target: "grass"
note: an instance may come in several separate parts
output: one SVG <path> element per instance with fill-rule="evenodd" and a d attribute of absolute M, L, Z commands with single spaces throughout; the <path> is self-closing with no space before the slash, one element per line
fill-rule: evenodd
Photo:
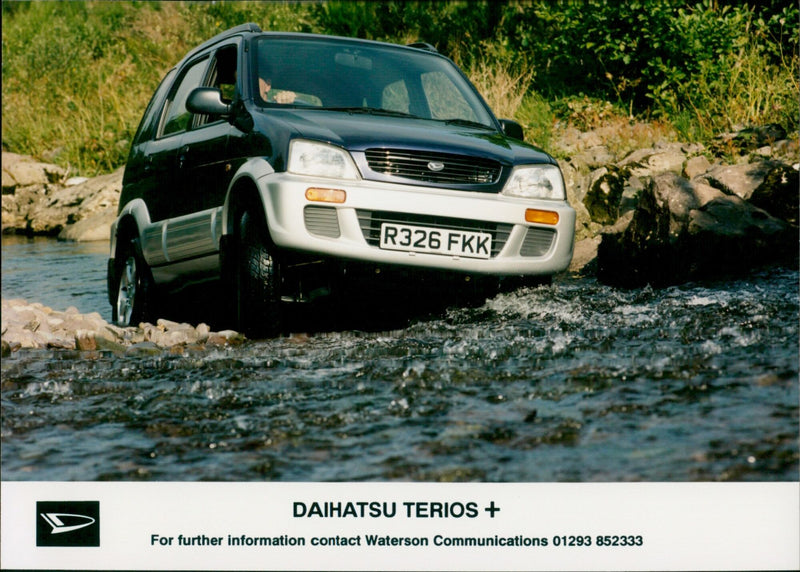
<path fill-rule="evenodd" d="M 149 98 L 166 70 L 198 43 L 231 26 L 254 20 L 264 29 L 325 32 L 324 25 L 314 21 L 311 2 L 4 2 L 2 34 L 2 149 L 30 155 L 68 168 L 71 174 L 92 176 L 114 170 L 126 162 L 129 145 Z M 719 133 L 738 126 L 779 123 L 796 135 L 798 120 L 798 54 L 786 54 L 778 64 L 768 59 L 760 43 L 753 40 L 714 64 L 702 69 L 684 85 L 674 87 L 682 106 L 652 108 L 649 115 L 633 118 L 630 105 L 622 101 L 606 102 L 576 93 L 545 98 L 537 80 L 537 72 L 520 53 L 509 53 L 503 45 L 489 41 L 481 44 L 478 56 L 459 58 L 459 53 L 452 54 L 499 117 L 515 119 L 523 125 L 527 140 L 558 154 L 571 152 L 560 141 L 573 130 L 596 131 L 613 152 L 623 152 L 661 140 L 710 141 Z"/>

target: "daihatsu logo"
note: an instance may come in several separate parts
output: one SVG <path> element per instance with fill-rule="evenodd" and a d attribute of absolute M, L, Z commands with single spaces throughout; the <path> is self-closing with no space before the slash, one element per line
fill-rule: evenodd
<path fill-rule="evenodd" d="M 36 503 L 36 545 L 40 547 L 96 547 L 100 545 L 99 501 L 45 501 Z"/>
<path fill-rule="evenodd" d="M 441 162 L 437 161 L 431 161 L 427 164 L 427 168 L 432 171 L 437 172 L 441 171 L 445 168 L 445 164 Z"/>
<path fill-rule="evenodd" d="M 76 514 L 60 513 L 42 513 L 40 516 L 52 527 L 51 534 L 60 534 L 80 529 L 92 525 L 96 520 L 89 516 Z"/>

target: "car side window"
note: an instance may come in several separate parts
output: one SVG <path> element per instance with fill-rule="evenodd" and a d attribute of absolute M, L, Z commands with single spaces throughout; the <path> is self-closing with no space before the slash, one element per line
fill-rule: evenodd
<path fill-rule="evenodd" d="M 236 45 L 228 45 L 217 50 L 209 68 L 209 74 L 203 85 L 219 89 L 222 95 L 222 100 L 227 103 L 231 103 L 235 97 L 236 91 L 238 50 Z M 218 116 L 201 115 L 195 118 L 194 127 L 198 127 L 220 119 Z"/>
<path fill-rule="evenodd" d="M 195 88 L 200 86 L 203 78 L 207 63 L 207 57 L 194 63 L 184 74 L 168 100 L 162 122 L 161 137 L 179 133 L 189 128 L 192 115 L 186 108 L 186 101 L 190 92 Z"/>
<path fill-rule="evenodd" d="M 174 68 L 165 75 L 148 105 L 135 135 L 133 143 L 135 145 L 147 140 L 152 139 L 160 114 L 156 111 L 161 109 L 161 105 L 174 76 L 176 71 Z"/>

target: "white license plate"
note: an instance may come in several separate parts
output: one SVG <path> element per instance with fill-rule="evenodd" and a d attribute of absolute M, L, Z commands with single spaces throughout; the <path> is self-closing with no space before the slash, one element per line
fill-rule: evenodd
<path fill-rule="evenodd" d="M 380 247 L 384 249 L 426 253 L 486 259 L 490 258 L 492 245 L 492 237 L 488 233 L 459 230 L 440 229 L 393 223 L 383 223 L 381 227 Z"/>

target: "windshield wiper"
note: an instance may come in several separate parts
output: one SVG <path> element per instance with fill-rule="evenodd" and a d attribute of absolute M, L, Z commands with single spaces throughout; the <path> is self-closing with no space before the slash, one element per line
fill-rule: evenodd
<path fill-rule="evenodd" d="M 353 114 L 357 113 L 362 114 L 367 114 L 399 117 L 416 118 L 420 117 L 404 112 L 381 108 L 365 107 L 325 107 L 323 108 L 317 108 L 323 110 L 344 112 Z"/>
<path fill-rule="evenodd" d="M 446 124 L 450 125 L 452 124 L 457 125 L 461 125 L 469 127 L 476 127 L 488 130 L 494 130 L 494 127 L 481 123 L 469 120 L 458 118 L 452 118 L 450 119 L 442 120 Z"/>

